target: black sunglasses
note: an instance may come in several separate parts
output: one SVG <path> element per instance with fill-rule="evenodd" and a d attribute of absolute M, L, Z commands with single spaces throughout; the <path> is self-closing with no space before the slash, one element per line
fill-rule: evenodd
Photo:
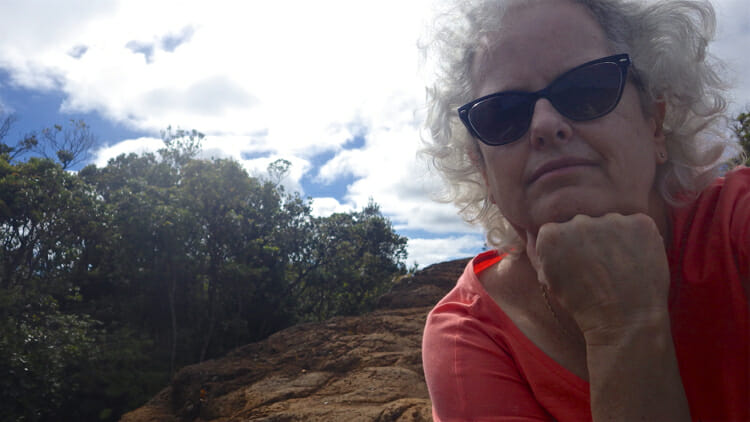
<path fill-rule="evenodd" d="M 546 87 L 536 92 L 506 91 L 491 94 L 472 101 L 458 108 L 459 117 L 472 135 L 484 143 L 492 146 L 508 144 L 522 137 L 528 131 L 533 115 L 535 103 L 542 98 L 546 98 L 562 116 L 575 121 L 584 121 L 599 118 L 611 112 L 619 103 L 627 78 L 627 70 L 631 62 L 628 54 L 619 54 L 584 63 L 562 74 Z"/>

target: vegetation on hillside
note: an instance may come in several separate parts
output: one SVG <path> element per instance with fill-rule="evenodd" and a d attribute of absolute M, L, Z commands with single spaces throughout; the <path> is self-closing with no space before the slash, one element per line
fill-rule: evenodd
<path fill-rule="evenodd" d="M 256 340 L 295 323 L 361 313 L 370 309 L 395 276 L 405 272 L 406 238 L 398 235 L 374 203 L 354 212 L 315 218 L 311 213 L 310 200 L 284 190 L 280 183 L 290 164 L 281 160 L 269 166 L 269 177 L 252 177 L 232 159 L 197 159 L 203 135 L 195 131 L 168 130 L 163 133 L 164 147 L 157 154 L 121 155 L 100 168 L 90 165 L 75 173 L 66 171 L 80 156 L 79 143 L 92 140 L 87 125 L 73 121 L 68 128 L 57 126 L 12 144 L 0 138 L 0 352 L 1 389 L 0 410 L 3 420 L 41 421 L 56 420 L 115 420 L 124 412 L 144 403 L 168 382 L 171 375 L 182 366 L 221 356 L 233 348 Z"/>

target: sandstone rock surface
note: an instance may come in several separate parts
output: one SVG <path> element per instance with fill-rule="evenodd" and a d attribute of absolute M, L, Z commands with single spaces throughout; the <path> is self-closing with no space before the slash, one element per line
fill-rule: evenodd
<path fill-rule="evenodd" d="M 122 422 L 199 422 L 260 421 L 270 422 L 303 421 L 430 421 L 431 406 L 422 370 L 421 357 L 421 337 L 426 315 L 434 304 L 452 288 L 469 259 L 463 259 L 434 265 L 397 281 L 392 291 L 380 298 L 377 309 L 371 313 L 356 317 L 338 317 L 323 322 L 298 325 L 276 333 L 265 340 L 236 349 L 223 358 L 185 367 L 176 374 L 170 385 L 142 407 L 123 416 Z"/>

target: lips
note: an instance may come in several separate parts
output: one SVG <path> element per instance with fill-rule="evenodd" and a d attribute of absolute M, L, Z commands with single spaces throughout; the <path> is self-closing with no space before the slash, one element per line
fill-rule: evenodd
<path fill-rule="evenodd" d="M 544 163 L 536 168 L 527 180 L 528 183 L 531 184 L 544 175 L 559 169 L 578 166 L 591 166 L 595 164 L 591 160 L 574 157 L 566 157 L 562 158 L 551 160 Z"/>

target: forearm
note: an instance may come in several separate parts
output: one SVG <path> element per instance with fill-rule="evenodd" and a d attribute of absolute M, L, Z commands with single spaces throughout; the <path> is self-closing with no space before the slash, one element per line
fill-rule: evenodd
<path fill-rule="evenodd" d="M 589 373 L 592 417 L 595 422 L 612 421 L 691 421 L 689 409 L 679 371 L 670 329 L 669 318 L 665 317 L 647 324 L 641 324 L 636 328 L 621 333 L 603 332 L 590 333 L 586 334 L 587 346 L 587 362 Z"/>

